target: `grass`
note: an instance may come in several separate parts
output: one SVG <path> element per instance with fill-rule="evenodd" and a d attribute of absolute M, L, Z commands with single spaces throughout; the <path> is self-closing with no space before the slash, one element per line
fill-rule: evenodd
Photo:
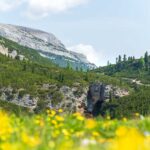
<path fill-rule="evenodd" d="M 0 111 L 0 149 L 3 150 L 39 150 L 75 150 L 122 150 L 149 150 L 150 140 L 150 117 L 145 118 L 137 113 L 135 114 L 134 119 L 130 120 L 124 118 L 121 120 L 111 120 L 109 116 L 105 118 L 87 119 L 80 114 L 76 113 L 71 115 L 64 114 L 61 109 L 57 111 L 51 110 L 47 110 L 47 113 L 39 115 L 26 116 L 26 115 L 18 117 L 13 113 L 8 112 Z"/>

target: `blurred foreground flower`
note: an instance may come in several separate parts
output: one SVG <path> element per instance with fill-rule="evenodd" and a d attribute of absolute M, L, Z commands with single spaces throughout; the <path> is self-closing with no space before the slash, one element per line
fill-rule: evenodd
<path fill-rule="evenodd" d="M 13 127 L 11 125 L 11 119 L 10 118 L 5 112 L 1 111 L 0 112 L 0 139 L 3 140 L 7 140 L 13 132 Z"/>

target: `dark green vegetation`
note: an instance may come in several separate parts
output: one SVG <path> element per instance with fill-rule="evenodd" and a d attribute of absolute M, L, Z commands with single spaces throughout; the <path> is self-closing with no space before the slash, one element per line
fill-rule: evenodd
<path fill-rule="evenodd" d="M 44 90 L 40 90 L 44 83 L 45 84 L 55 85 L 58 87 L 60 87 L 64 85 L 68 86 L 73 87 L 77 86 L 80 90 L 81 89 L 87 86 L 92 82 L 103 82 L 107 84 L 111 84 L 121 86 L 126 88 L 130 88 L 129 87 L 125 82 L 120 82 L 120 80 L 116 79 L 116 78 L 101 74 L 97 74 L 92 72 L 83 72 L 82 70 L 78 71 L 73 70 L 69 64 L 67 68 L 61 68 L 56 65 L 55 65 L 49 61 L 49 60 L 42 57 L 34 50 L 21 46 L 16 43 L 6 39 L 2 38 L 0 40 L 1 45 L 5 46 L 6 47 L 11 51 L 15 50 L 20 54 L 24 55 L 28 60 L 21 61 L 17 59 L 18 58 L 14 59 L 8 57 L 1 54 L 0 55 L 0 88 L 4 88 L 11 87 L 13 88 L 13 93 L 17 93 L 19 90 L 19 97 L 24 97 L 22 96 L 29 93 L 31 97 L 35 97 L 37 96 L 41 99 L 37 102 L 41 109 L 44 107 L 46 102 L 42 100 L 47 98 L 45 98 L 46 93 L 47 94 L 51 94 L 53 98 L 53 103 L 58 103 L 60 99 L 61 100 L 62 100 L 62 96 L 57 89 Z M 11 100 L 11 98 L 12 94 L 10 96 L 8 92 L 8 94 Z"/>
<path fill-rule="evenodd" d="M 12 103 L 5 101 L 0 100 L 0 109 L 6 110 L 8 111 L 6 112 L 13 113 L 18 116 L 26 114 L 30 114 L 30 113 L 29 109 L 24 107 L 18 106 Z"/>
<path fill-rule="evenodd" d="M 38 63 L 26 61 L 22 61 L 14 59 L 14 60 L 5 56 L 0 54 L 0 87 L 5 87 L 10 86 L 14 88 L 15 89 L 22 88 L 26 89 L 29 93 L 35 94 L 37 91 L 36 92 L 37 87 L 45 83 L 56 84 L 60 85 L 59 86 L 63 85 L 74 86 L 74 84 L 79 83 L 81 87 L 82 86 L 86 86 L 87 85 L 91 82 L 97 81 L 101 81 L 109 84 L 127 86 L 126 84 L 122 83 L 120 83 L 120 80 L 115 79 L 115 78 L 94 73 L 78 72 L 68 68 L 64 69 L 53 65 L 45 66 Z"/>
<path fill-rule="evenodd" d="M 143 115 L 149 115 L 150 113 L 150 57 L 147 51 L 144 56 L 139 59 L 135 59 L 134 57 L 128 57 L 128 60 L 125 54 L 123 57 L 123 60 L 121 56 L 119 56 L 116 60 L 116 64 L 111 65 L 108 61 L 108 65 L 104 67 L 99 68 L 93 71 L 93 72 L 98 73 L 102 73 L 109 76 L 120 79 L 120 81 L 125 81 L 134 91 L 128 96 L 121 98 L 118 100 L 113 99 L 111 102 L 107 103 L 104 104 L 102 109 L 101 112 L 105 114 L 106 112 L 111 114 L 112 117 L 124 117 L 122 116 L 132 117 L 133 114 L 137 112 Z"/>
<path fill-rule="evenodd" d="M 142 87 L 130 95 L 125 97 L 120 98 L 119 100 L 115 100 L 115 99 L 108 103 L 104 103 L 103 108 L 102 106 L 101 113 L 105 114 L 108 113 L 109 113 L 112 118 L 114 118 L 131 117 L 131 118 L 133 117 L 135 113 L 137 113 L 141 114 L 145 116 L 150 114 L 150 87 Z"/>
<path fill-rule="evenodd" d="M 95 70 L 94 71 L 98 73 L 105 73 L 103 74 L 119 78 L 127 78 L 141 80 L 142 83 L 146 83 L 146 84 L 150 83 L 150 55 L 149 57 L 148 52 L 146 52 L 143 57 L 142 57 L 139 59 L 135 59 L 135 57 L 129 57 L 127 58 L 125 54 L 123 57 L 123 58 L 119 55 L 118 59 L 117 57 L 116 60 L 116 64 L 110 64 L 108 61 L 108 65 L 104 67 L 101 67 Z"/>

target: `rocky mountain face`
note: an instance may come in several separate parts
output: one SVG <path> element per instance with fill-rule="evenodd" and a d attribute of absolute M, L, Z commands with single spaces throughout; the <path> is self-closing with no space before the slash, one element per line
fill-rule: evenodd
<path fill-rule="evenodd" d="M 129 91 L 115 86 L 103 84 L 104 83 L 94 83 L 89 86 L 89 89 L 87 95 L 87 112 L 91 113 L 95 116 L 96 116 L 100 113 L 99 110 L 101 109 L 102 105 L 104 102 L 108 102 L 113 99 L 113 98 L 118 99 L 121 97 L 127 96 L 129 95 Z"/>
<path fill-rule="evenodd" d="M 11 87 L 4 87 L 0 89 L 0 99 L 6 101 L 8 101 L 17 105 L 28 108 L 32 111 L 39 111 L 46 108 L 57 109 L 61 108 L 66 112 L 71 113 L 75 112 L 79 112 L 83 114 L 87 112 L 92 113 L 95 115 L 94 111 L 96 111 L 100 109 L 102 103 L 110 101 L 112 97 L 117 98 L 123 97 L 129 95 L 128 91 L 124 89 L 110 85 L 106 85 L 102 83 L 94 83 L 87 87 L 81 87 L 78 85 L 74 85 L 74 87 L 70 87 L 66 86 L 58 87 L 57 85 L 45 84 L 44 84 L 38 89 L 39 93 L 37 96 L 33 96 L 25 92 L 24 89 L 20 89 L 16 90 Z"/>
<path fill-rule="evenodd" d="M 23 46 L 25 46 L 34 49 L 39 52 L 40 55 L 44 57 L 48 58 L 53 62 L 57 64 L 62 67 L 66 67 L 68 64 L 69 63 L 74 69 L 78 68 L 78 69 L 82 68 L 83 69 L 91 69 L 96 67 L 94 64 L 90 63 L 84 55 L 75 52 L 69 51 L 68 51 L 64 45 L 64 44 L 60 43 L 62 42 L 56 38 L 53 34 L 38 30 L 25 27 L 11 25 L 5 24 L 0 24 L 0 36 L 4 37 L 8 39 L 18 43 Z"/>
<path fill-rule="evenodd" d="M 33 111 L 38 112 L 44 109 L 48 108 L 53 109 L 57 109 L 61 108 L 66 112 L 70 113 L 79 112 L 84 113 L 84 111 L 86 103 L 87 92 L 88 88 L 82 88 L 82 89 L 77 86 L 71 87 L 66 86 L 58 87 L 57 85 L 43 84 L 38 90 L 39 90 L 39 92 L 38 96 L 33 96 L 30 94 L 26 93 L 24 89 L 14 89 L 11 87 L 4 87 L 0 89 L 0 100 L 6 101 L 17 105 L 20 106 L 25 107 L 29 109 L 33 112 Z"/>

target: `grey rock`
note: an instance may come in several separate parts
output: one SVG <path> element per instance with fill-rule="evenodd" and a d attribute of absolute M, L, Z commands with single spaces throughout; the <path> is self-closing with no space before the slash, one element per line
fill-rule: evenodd
<path fill-rule="evenodd" d="M 48 33 L 40 30 L 28 28 L 26 27 L 18 26 L 7 24 L 0 24 L 0 36 L 4 37 L 20 44 L 21 45 L 37 50 L 41 56 L 51 59 L 53 62 L 58 64 L 63 67 L 63 66 L 67 66 L 68 62 L 68 61 L 72 64 L 74 68 L 79 67 L 79 69 L 82 67 L 91 69 L 96 67 L 95 65 L 89 62 L 83 54 L 81 54 L 67 50 L 63 43 L 55 37 L 52 33 Z"/>
<path fill-rule="evenodd" d="M 71 113 L 75 112 L 79 112 L 83 114 L 87 111 L 91 113 L 100 108 L 103 102 L 110 101 L 112 97 L 117 98 L 129 95 L 129 91 L 111 85 L 107 85 L 102 83 L 94 83 L 92 84 L 88 87 L 82 87 L 78 84 L 75 85 L 77 86 L 72 87 L 66 86 L 58 87 L 57 85 L 53 84 L 47 84 L 47 83 L 38 88 L 45 94 L 42 98 L 42 102 L 44 103 L 44 108 L 57 109 L 61 108 L 66 112 Z M 25 89 L 20 89 L 13 91 L 15 90 L 11 87 L 4 87 L 0 89 L 0 99 L 6 101 L 8 101 L 17 105 L 29 108 L 32 110 L 39 108 L 38 103 L 41 99 L 40 96 L 36 97 L 31 97 L 31 95 L 26 93 L 23 95 L 19 96 L 19 92 L 23 91 Z M 55 99 L 53 99 L 53 92 L 60 95 L 60 98 L 59 96 Z"/>
<path fill-rule="evenodd" d="M 101 109 L 100 108 L 104 101 L 105 103 L 106 101 L 108 102 L 113 98 L 118 98 L 122 97 L 127 96 L 129 95 L 129 91 L 125 89 L 121 89 L 121 88 L 110 85 L 108 85 L 101 83 L 94 83 L 89 86 L 89 88 L 87 98 L 87 111 L 90 113 L 94 113 L 92 114 L 96 115 L 95 112 L 97 112 L 97 109 Z"/>
<path fill-rule="evenodd" d="M 32 97 L 28 94 L 22 95 L 24 96 L 20 98 L 19 95 L 19 90 L 15 92 L 17 93 L 13 93 L 13 88 L 9 87 L 5 88 L 0 89 L 0 94 L 1 92 L 0 99 L 0 100 L 7 101 L 8 101 L 17 105 L 24 107 L 30 108 L 32 110 L 37 107 L 37 103 L 38 99 L 37 97 L 35 98 L 30 98 Z"/>
<path fill-rule="evenodd" d="M 13 51 L 8 54 L 8 55 L 14 59 L 14 57 L 15 59 L 17 55 L 18 55 L 16 50 L 11 50 Z"/>

